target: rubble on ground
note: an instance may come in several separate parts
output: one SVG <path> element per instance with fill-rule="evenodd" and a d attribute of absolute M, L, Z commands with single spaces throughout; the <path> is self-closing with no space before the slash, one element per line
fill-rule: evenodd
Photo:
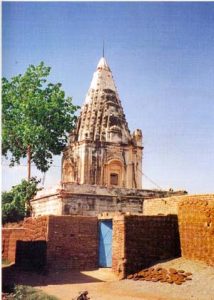
<path fill-rule="evenodd" d="M 154 268 L 152 267 L 150 268 L 141 270 L 141 271 L 134 274 L 128 275 L 127 278 L 128 279 L 143 281 L 147 281 L 156 282 L 160 281 L 162 283 L 166 283 L 164 282 L 171 284 L 176 283 L 174 284 L 180 285 L 189 280 L 192 280 L 191 275 L 192 277 L 192 273 L 188 272 L 186 272 L 183 270 L 177 270 L 173 268 L 166 269 L 161 267 Z"/>
<path fill-rule="evenodd" d="M 82 291 L 84 292 L 80 292 L 79 294 L 80 295 L 73 299 L 74 300 L 89 300 L 90 298 L 88 296 L 88 291 Z"/>

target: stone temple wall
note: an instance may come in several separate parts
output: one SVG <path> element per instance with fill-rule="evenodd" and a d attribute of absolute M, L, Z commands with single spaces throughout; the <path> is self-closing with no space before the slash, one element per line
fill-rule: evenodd
<path fill-rule="evenodd" d="M 31 202 L 33 209 L 33 214 L 34 216 L 54 214 L 55 215 L 72 215 L 95 216 L 101 213 L 108 212 L 115 213 L 119 212 L 124 213 L 128 212 L 132 214 L 144 214 L 144 207 L 148 207 L 149 203 L 145 206 L 144 201 L 148 202 L 147 199 L 159 198 L 163 198 L 175 195 L 182 195 L 186 192 L 181 191 L 175 192 L 155 190 L 142 190 L 119 188 L 114 188 L 92 185 L 80 185 L 72 183 L 73 184 L 65 184 L 60 188 L 56 189 L 55 192 L 46 190 L 39 192 Z M 172 200 L 170 205 L 174 205 Z M 156 208 L 157 204 L 155 204 Z"/>

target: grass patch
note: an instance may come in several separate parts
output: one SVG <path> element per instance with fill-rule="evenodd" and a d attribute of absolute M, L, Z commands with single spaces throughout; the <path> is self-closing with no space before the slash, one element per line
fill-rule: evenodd
<path fill-rule="evenodd" d="M 59 299 L 54 296 L 49 295 L 41 291 L 30 286 L 18 285 L 16 285 L 12 294 L 7 295 L 7 300 L 14 300 L 12 299 L 19 300 L 25 300 L 23 299 L 32 300 L 57 300 Z"/>

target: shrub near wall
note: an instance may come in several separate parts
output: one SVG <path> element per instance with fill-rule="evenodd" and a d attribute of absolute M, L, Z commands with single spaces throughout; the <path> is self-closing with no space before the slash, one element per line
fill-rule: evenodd
<path fill-rule="evenodd" d="M 203 261 L 209 265 L 214 266 L 214 195 L 207 195 L 202 196 L 198 195 L 189 197 L 185 200 L 179 205 L 179 229 L 181 245 L 182 256 L 190 259 Z"/>

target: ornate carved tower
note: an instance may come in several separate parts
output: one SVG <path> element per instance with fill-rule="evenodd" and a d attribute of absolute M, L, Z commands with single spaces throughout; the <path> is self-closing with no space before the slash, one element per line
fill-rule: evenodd
<path fill-rule="evenodd" d="M 116 87 L 113 78 L 112 73 L 104 57 L 102 57 L 99 62 L 86 97 L 85 102 L 81 109 L 76 128 L 70 135 L 69 139 L 69 143 L 63 154 L 62 169 L 62 182 L 73 182 L 81 184 L 95 184 L 105 186 L 112 186 L 142 189 L 142 133 L 140 129 L 135 130 L 133 134 L 130 133 Z"/>

